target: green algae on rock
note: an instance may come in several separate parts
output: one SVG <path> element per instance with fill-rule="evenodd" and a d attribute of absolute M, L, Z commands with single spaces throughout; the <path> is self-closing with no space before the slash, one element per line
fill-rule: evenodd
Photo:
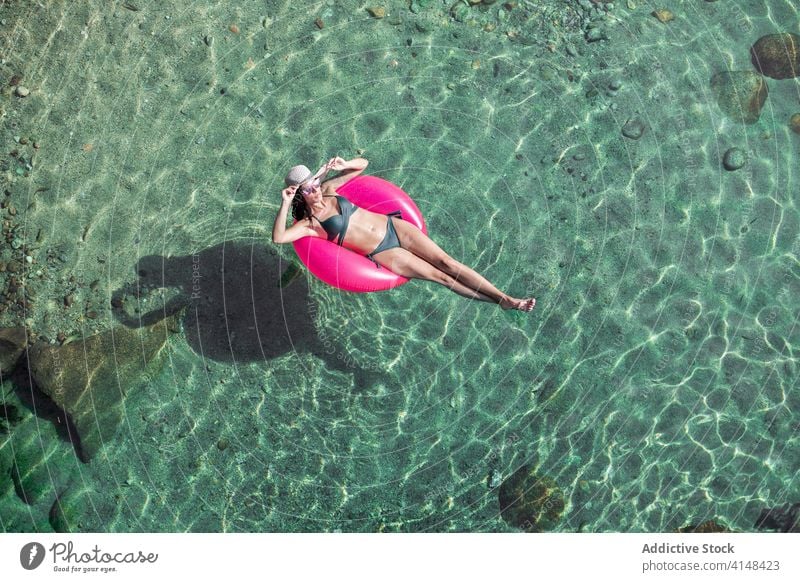
<path fill-rule="evenodd" d="M 714 75 L 711 80 L 711 87 L 720 110 L 729 118 L 734 121 L 749 124 L 755 123 L 759 119 L 761 110 L 768 95 L 767 85 L 762 76 L 751 71 L 724 71 Z"/>
<path fill-rule="evenodd" d="M 113 437 L 121 420 L 121 405 L 129 389 L 139 384 L 152 362 L 159 360 L 169 332 L 176 328 L 177 313 L 152 325 L 138 329 L 117 328 L 62 346 L 37 343 L 29 349 L 29 367 L 36 384 L 69 417 L 77 432 L 74 443 L 82 461 L 87 462 L 97 453 L 102 443 Z"/>
<path fill-rule="evenodd" d="M 536 475 L 535 468 L 525 464 L 500 485 L 498 496 L 502 517 L 509 524 L 529 532 L 539 532 L 551 530 L 559 522 L 565 506 L 563 493 L 550 477 Z"/>
<path fill-rule="evenodd" d="M 763 35 L 751 48 L 751 60 L 756 69 L 764 75 L 776 79 L 786 79 L 800 76 L 800 36 L 790 33 Z"/>

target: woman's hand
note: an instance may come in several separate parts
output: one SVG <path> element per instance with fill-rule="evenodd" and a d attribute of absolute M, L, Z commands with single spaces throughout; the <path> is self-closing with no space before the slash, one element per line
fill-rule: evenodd
<path fill-rule="evenodd" d="M 327 170 L 340 171 L 346 168 L 347 162 L 342 158 L 337 156 L 337 157 L 332 158 L 327 162 L 326 166 Z"/>
<path fill-rule="evenodd" d="M 293 199 L 299 186 L 300 185 L 292 185 L 282 190 L 282 198 L 285 203 L 290 203 Z"/>

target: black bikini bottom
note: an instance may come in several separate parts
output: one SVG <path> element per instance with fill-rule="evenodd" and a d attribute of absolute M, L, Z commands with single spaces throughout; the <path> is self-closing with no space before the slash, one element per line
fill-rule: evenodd
<path fill-rule="evenodd" d="M 396 211 L 387 214 L 387 230 L 386 235 L 374 251 L 373 251 L 365 256 L 375 263 L 378 268 L 381 266 L 374 259 L 372 256 L 380 252 L 401 246 L 391 218 L 396 215 L 402 219 L 401 211 Z"/>

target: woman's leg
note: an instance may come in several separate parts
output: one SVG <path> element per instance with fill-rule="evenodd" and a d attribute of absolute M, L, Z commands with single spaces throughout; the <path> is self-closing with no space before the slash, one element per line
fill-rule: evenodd
<path fill-rule="evenodd" d="M 479 292 L 495 297 L 499 305 L 505 309 L 516 308 L 525 311 L 531 311 L 535 306 L 536 302 L 535 298 L 517 299 L 501 292 L 482 276 L 468 267 L 450 257 L 444 261 L 445 268 L 443 270 L 452 276 L 456 280 Z"/>
<path fill-rule="evenodd" d="M 456 280 L 477 291 L 492 296 L 499 303 L 513 298 L 502 292 L 493 285 L 484 277 L 472 269 L 448 256 L 442 263 L 442 270 L 453 277 Z"/>
<path fill-rule="evenodd" d="M 374 256 L 375 260 L 396 274 L 406 277 L 432 281 L 445 286 L 463 297 L 491 303 L 498 303 L 492 297 L 477 291 L 457 281 L 451 276 L 402 248 L 395 248 L 380 252 Z"/>
<path fill-rule="evenodd" d="M 416 226 L 402 220 L 397 220 L 393 223 L 402 247 L 452 277 L 459 283 L 485 296 L 491 297 L 493 301 L 505 309 L 514 308 L 529 312 L 535 305 L 535 298 L 518 299 L 504 293 L 498 289 L 485 278 L 472 269 L 455 260 L 446 253 Z"/>

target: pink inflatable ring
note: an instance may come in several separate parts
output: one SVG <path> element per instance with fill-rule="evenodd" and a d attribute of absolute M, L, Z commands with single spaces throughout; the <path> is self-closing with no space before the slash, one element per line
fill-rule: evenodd
<path fill-rule="evenodd" d="M 322 237 L 307 236 L 294 241 L 293 246 L 299 258 L 312 274 L 324 282 L 337 288 L 353 292 L 367 292 L 388 290 L 406 283 L 410 279 L 393 273 L 384 267 L 380 268 L 366 257 Z M 353 178 L 336 191 L 358 207 L 374 212 L 385 214 L 398 210 L 402 212 L 402 219 L 413 224 L 427 235 L 427 230 L 419 209 L 409 196 L 399 187 L 378 177 L 361 175 Z"/>

